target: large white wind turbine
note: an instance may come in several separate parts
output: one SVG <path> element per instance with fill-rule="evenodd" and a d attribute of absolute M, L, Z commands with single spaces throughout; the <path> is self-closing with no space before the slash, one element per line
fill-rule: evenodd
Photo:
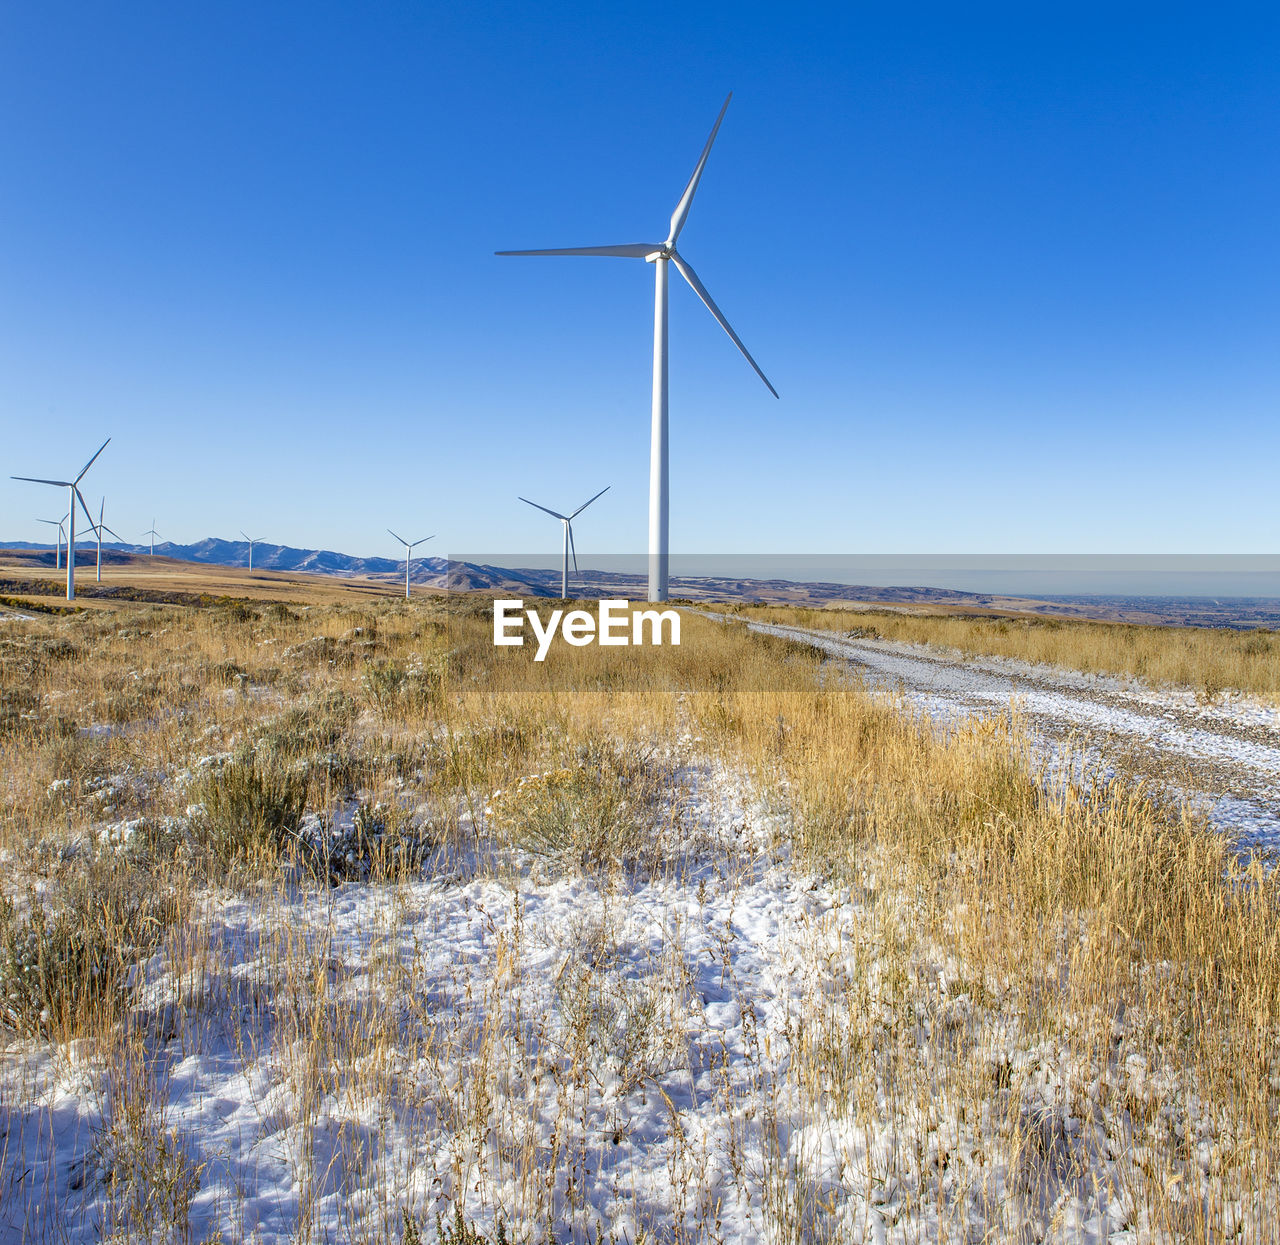
<path fill-rule="evenodd" d="M 58 529 L 57 536 L 55 569 L 60 570 L 62 566 L 62 543 L 64 536 L 64 526 L 67 516 L 60 520 L 37 520 L 42 523 L 54 526 Z"/>
<path fill-rule="evenodd" d="M 413 542 L 409 542 L 388 528 L 388 532 L 406 548 L 406 599 L 410 599 L 410 569 L 412 549 L 417 545 L 433 539 L 434 535 L 419 539 Z"/>
<path fill-rule="evenodd" d="M 75 508 L 78 501 L 92 529 L 93 521 L 78 487 L 79 483 L 109 442 L 109 437 L 88 461 L 73 480 L 59 480 L 25 477 L 10 477 L 18 480 L 41 483 L 57 487 L 66 487 L 69 491 L 69 525 L 67 535 L 67 600 L 75 600 Z"/>
<path fill-rule="evenodd" d="M 670 220 L 669 232 L 665 241 L 604 246 L 496 252 L 501 255 L 591 256 L 637 258 L 653 263 L 655 274 L 654 362 L 653 371 L 649 519 L 649 601 L 661 601 L 667 599 L 669 551 L 668 508 L 668 284 L 667 263 L 672 262 L 774 396 L 778 395 L 686 260 L 677 252 L 676 243 L 685 223 L 713 143 L 732 96 L 731 92 L 721 109 L 696 166 Z"/>
<path fill-rule="evenodd" d="M 249 544 L 249 551 L 248 570 L 252 572 L 253 566 L 253 549 L 255 544 L 260 542 L 263 538 L 254 538 L 249 536 L 242 530 L 242 535 Z"/>
<path fill-rule="evenodd" d="M 568 599 L 568 572 L 571 549 L 572 551 L 574 571 L 578 575 L 578 568 L 572 530 L 572 520 L 607 491 L 612 486 L 607 486 L 569 515 L 562 514 L 522 497 L 518 499 L 557 518 L 562 522 L 564 539 L 563 548 L 562 581 L 562 599 Z"/>
<path fill-rule="evenodd" d="M 122 538 L 110 528 L 105 525 L 104 520 L 105 496 L 100 500 L 100 510 L 98 523 L 93 525 L 97 541 L 96 582 L 101 583 L 102 557 L 102 531 L 108 532 L 123 544 Z"/>
<path fill-rule="evenodd" d="M 155 540 L 159 534 L 155 527 L 155 520 L 153 517 L 153 523 L 150 529 L 141 534 L 150 537 L 150 557 L 154 558 Z"/>

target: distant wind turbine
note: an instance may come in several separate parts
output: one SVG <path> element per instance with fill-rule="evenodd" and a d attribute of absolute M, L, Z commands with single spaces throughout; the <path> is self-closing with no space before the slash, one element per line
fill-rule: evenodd
<path fill-rule="evenodd" d="M 574 573 L 578 574 L 578 566 L 573 538 L 572 521 L 576 517 L 612 486 L 607 486 L 569 515 L 562 514 L 522 497 L 518 499 L 559 519 L 563 526 L 562 599 L 568 599 L 568 579 L 570 555 L 572 550 Z"/>
<path fill-rule="evenodd" d="M 409 542 L 388 528 L 388 532 L 406 548 L 406 568 L 405 575 L 406 599 L 410 599 L 410 570 L 412 549 L 418 545 L 434 538 L 434 534 L 425 538 L 421 538 L 413 542 Z"/>
<path fill-rule="evenodd" d="M 64 536 L 64 526 L 67 516 L 65 516 L 61 520 L 47 520 L 43 519 L 39 520 L 42 523 L 54 526 L 58 529 L 57 536 L 55 569 L 60 570 L 62 566 L 62 543 Z"/>
<path fill-rule="evenodd" d="M 150 529 L 143 532 L 142 535 L 150 537 L 150 556 L 154 558 L 155 540 L 159 534 L 155 527 L 155 520 L 153 517 L 153 523 Z"/>
<path fill-rule="evenodd" d="M 101 583 L 102 557 L 102 534 L 104 530 L 108 532 L 123 544 L 122 538 L 105 524 L 103 519 L 105 503 L 105 496 L 100 500 L 100 508 L 99 519 L 94 528 L 97 540 L 96 582 Z"/>
<path fill-rule="evenodd" d="M 242 530 L 242 535 L 249 544 L 249 555 L 248 568 L 251 572 L 253 568 L 253 549 L 255 544 L 260 542 L 263 538 L 254 538 L 249 536 Z"/>
<path fill-rule="evenodd" d="M 649 571 L 648 600 L 665 601 L 668 591 L 669 544 L 668 447 L 668 262 L 672 262 L 776 399 L 778 394 L 728 322 L 686 260 L 678 252 L 675 245 L 684 226 L 712 146 L 733 93 L 727 97 L 691 177 L 672 215 L 666 241 L 604 246 L 496 252 L 500 255 L 589 256 L 639 258 L 654 264 L 655 283 L 654 357 L 652 399 L 649 523 Z"/>
<path fill-rule="evenodd" d="M 59 480 L 25 477 L 10 477 L 17 480 L 40 483 L 57 487 L 66 487 L 69 491 L 69 525 L 67 535 L 67 600 L 75 600 L 75 508 L 78 501 L 92 529 L 93 521 L 78 487 L 81 480 L 109 442 L 109 437 L 88 461 L 73 480 Z"/>

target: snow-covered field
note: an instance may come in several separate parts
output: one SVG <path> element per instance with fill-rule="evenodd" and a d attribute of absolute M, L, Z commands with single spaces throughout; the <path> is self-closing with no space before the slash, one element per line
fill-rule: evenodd
<path fill-rule="evenodd" d="M 389 880 L 282 865 L 226 879 L 193 869 L 184 910 L 132 972 L 123 1013 L 71 1037 L 9 1033 L 0 1056 L 0 1241 L 432 1241 L 441 1213 L 447 1240 L 788 1242 L 1271 1241 L 1280 1210 L 1273 1138 L 1258 1131 L 1280 1094 L 1280 1052 L 1265 982 L 1275 937 L 1259 930 L 1255 1029 L 1215 1030 L 1188 1002 L 1235 1023 L 1222 981 L 1252 959 L 1221 960 L 1187 992 L 1189 965 L 1146 953 L 1108 916 L 1113 890 L 1133 884 L 1120 842 L 1106 889 L 1064 903 L 1030 877 L 1038 909 L 1011 913 L 1002 889 L 1018 845 L 998 837 L 1011 817 L 1027 835 L 1120 835 L 1141 812 L 1074 804 L 1059 826 L 1025 773 L 1002 760 L 1017 741 L 963 724 L 974 710 L 1000 723 L 1014 679 L 1033 724 L 1056 714 L 1073 728 L 1103 709 L 1066 675 L 955 665 L 931 655 L 816 636 L 872 676 L 874 705 L 854 697 L 813 716 L 817 685 L 764 705 L 763 753 L 732 703 L 653 699 L 653 732 L 606 738 L 599 700 L 576 722 L 524 699 L 469 708 L 443 729 L 436 699 L 413 700 L 425 663 L 372 667 L 345 658 L 377 634 L 367 622 L 287 647 L 313 670 L 290 689 L 250 666 L 279 660 L 265 619 L 242 620 L 232 686 L 169 712 L 147 701 L 127 722 L 91 720 L 33 747 L 31 763 L 82 767 L 28 794 L 11 769 L 7 798 L 47 834 L 2 858 L 19 910 L 89 855 L 148 864 L 147 833 L 194 836 L 213 782 L 290 739 L 314 751 L 288 764 L 331 775 L 363 753 L 379 758 L 359 786 L 308 809 L 303 828 L 346 836 L 377 795 L 397 801 L 413 829 L 445 825 L 426 860 Z M 631 846 L 556 847 L 560 823 L 528 822 L 539 799 L 555 814 L 601 815 Z M 951 747 L 901 721 L 913 709 L 949 723 Z M 1172 854 L 1155 870 L 1161 902 L 1180 912 Z M 1110 687 L 1113 734 L 1145 692 Z M 738 645 L 741 631 L 703 623 L 697 643 Z M 507 766 L 503 789 L 468 787 L 485 766 Z M 621 783 L 622 804 L 596 801 L 593 776 Z M 378 652 L 399 618 L 416 646 L 418 617 L 387 613 Z M 935 849 L 907 820 L 945 838 L 938 861 L 906 858 Z M 223 662 L 232 623 L 203 640 Z M 1196 705 L 1166 727 L 1194 739 Z M 994 826 L 996 873 L 976 852 Z M 98 688 L 54 694 L 61 712 Z M 119 684 L 157 677 L 139 662 Z M 743 643 L 734 661 L 773 660 Z M 813 847 L 817 825 L 836 827 L 825 848 Z M 1223 857 L 1208 853 L 1207 877 L 1222 877 Z M 1146 844 L 1174 852 L 1148 825 Z"/>
<path fill-rule="evenodd" d="M 479 869 L 474 859 L 436 859 L 428 877 L 403 884 L 284 889 L 265 898 L 206 896 L 199 947 L 172 945 L 147 964 L 122 1048 L 96 1052 L 88 1043 L 10 1049 L 0 1099 L 6 1122 L 0 1240 L 215 1239 L 262 1242 L 400 1239 L 402 1207 L 433 1224 L 436 1210 L 459 1207 L 477 1228 L 584 1241 L 599 1229 L 619 1240 L 1150 1240 L 1129 1192 L 1141 1146 L 1127 1101 L 1178 1095 L 1179 1071 L 1119 1048 L 1119 1037 L 1143 1018 L 1116 1019 L 1116 1058 L 1103 1068 L 1072 1049 L 1069 1024 L 1057 1038 L 1023 1031 L 1016 985 L 983 983 L 945 947 L 914 941 L 912 904 L 889 891 L 870 860 L 850 887 L 792 867 L 784 819 L 762 806 L 743 777 L 710 764 L 684 768 L 680 798 L 690 851 L 663 877 L 563 876 L 520 854 Z M 1196 1112 L 1158 1114 L 1151 1133 L 1192 1126 L 1187 1141 L 1209 1192 L 1229 1139 Z M 978 1116 L 972 1114 L 972 1082 L 994 1082 Z"/>

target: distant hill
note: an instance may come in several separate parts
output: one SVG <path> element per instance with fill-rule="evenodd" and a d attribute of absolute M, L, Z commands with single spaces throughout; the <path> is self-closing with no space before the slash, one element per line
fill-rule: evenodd
<path fill-rule="evenodd" d="M 263 569 L 341 575 L 391 574 L 398 569 L 403 573 L 403 561 L 389 558 L 360 558 L 332 551 L 299 548 L 255 542 L 253 549 L 254 567 Z M 155 544 L 155 554 L 180 560 L 246 568 L 249 562 L 249 543 L 244 541 L 231 541 L 210 537 L 194 544 L 182 545 L 167 541 Z M 104 553 L 147 554 L 151 551 L 148 544 L 103 543 Z M 30 542 L 0 542 L 0 549 L 48 549 L 48 544 L 40 545 Z M 443 574 L 446 559 L 422 559 L 415 569 L 415 579 L 426 562 L 436 563 L 434 574 Z"/>
<path fill-rule="evenodd" d="M 923 586 L 879 586 L 769 579 L 672 576 L 670 596 L 695 601 L 751 601 L 814 606 L 853 603 L 979 611 L 993 611 L 1172 625 L 1225 626 L 1277 626 L 1280 622 L 1280 601 L 1269 598 L 1181 598 L 1144 596 L 1061 596 L 1028 598 Z M 410 579 L 422 587 L 521 596 L 559 597 L 561 576 L 558 569 L 513 568 L 435 557 L 414 559 Z M 377 557 L 363 558 L 327 550 L 304 549 L 255 542 L 254 569 L 403 581 L 404 559 Z M 233 567 L 248 567 L 249 543 L 208 538 L 194 544 L 157 543 L 154 553 L 175 560 Z M 643 575 L 585 569 L 571 582 L 570 593 L 581 598 L 612 596 L 636 600 L 645 598 L 648 583 Z M 148 545 L 113 543 L 103 545 L 105 563 L 149 554 Z M 54 553 L 48 546 L 27 542 L 0 542 L 0 550 L 30 551 L 41 564 L 53 565 Z M 82 544 L 77 552 L 80 565 L 92 559 L 92 547 Z"/>
<path fill-rule="evenodd" d="M 878 588 L 837 584 L 808 584 L 779 579 L 761 580 L 739 578 L 671 577 L 671 595 L 701 599 L 762 599 L 799 602 L 820 599 L 874 600 L 981 605 L 1000 598 L 955 590 L 918 587 Z M 541 596 L 559 596 L 561 576 L 559 569 L 510 568 L 437 557 L 414 558 L 410 578 L 415 584 L 461 591 L 509 592 Z M 254 569 L 346 576 L 404 577 L 404 560 L 379 557 L 363 558 L 332 551 L 305 549 L 254 542 Z M 248 567 L 249 543 L 210 537 L 194 544 L 156 543 L 155 555 L 186 561 L 234 567 Z M 577 596 L 615 595 L 635 598 L 644 596 L 648 585 L 644 575 L 584 569 L 571 586 Z M 150 547 L 144 544 L 103 543 L 104 557 L 148 555 Z M 50 546 L 24 542 L 0 542 L 0 549 L 45 550 L 52 561 Z M 80 545 L 78 557 L 84 559 L 91 546 Z"/>

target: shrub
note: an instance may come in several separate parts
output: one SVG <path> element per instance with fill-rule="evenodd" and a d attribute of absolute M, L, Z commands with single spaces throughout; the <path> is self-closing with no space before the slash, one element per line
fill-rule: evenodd
<path fill-rule="evenodd" d="M 29 891 L 22 909 L 7 897 L 0 897 L 0 1022 L 23 1033 L 66 1034 L 81 1032 L 94 1021 L 117 1017 L 126 999 L 130 970 L 154 950 L 165 928 L 178 919 L 179 905 L 175 892 L 152 872 L 129 867 L 127 863 L 115 858 L 92 860 L 75 871 L 65 886 L 46 894 Z"/>
<path fill-rule="evenodd" d="M 303 705 L 290 708 L 268 726 L 259 738 L 258 747 L 268 755 L 283 759 L 298 759 L 314 753 L 333 751 L 341 742 L 355 715 L 355 703 L 342 692 L 334 692 Z"/>
<path fill-rule="evenodd" d="M 44 738 L 69 736 L 75 733 L 75 723 L 57 713 L 50 714 L 44 711 L 42 696 L 37 692 L 21 686 L 0 688 L 0 740 L 6 736 L 29 732 Z"/>
<path fill-rule="evenodd" d="M 569 766 L 520 780 L 515 788 L 494 794 L 487 809 L 490 823 L 514 844 L 533 853 L 554 858 L 564 864 L 587 871 L 615 864 L 627 867 L 656 863 L 661 851 L 659 830 L 664 808 L 664 797 L 674 777 L 669 767 L 656 764 L 651 751 L 607 741 L 593 741 L 579 747 Z"/>
<path fill-rule="evenodd" d="M 416 659 L 408 668 L 393 660 L 375 662 L 365 670 L 362 681 L 365 692 L 381 712 L 386 713 L 396 708 L 412 709 L 421 712 L 435 707 L 440 701 L 444 675 L 439 665 L 424 665 Z"/>
<path fill-rule="evenodd" d="M 229 621 L 238 623 L 258 621 L 258 612 L 244 600 L 224 597 L 217 602 L 219 612 L 223 618 Z"/>
<path fill-rule="evenodd" d="M 196 822 L 197 839 L 223 865 L 258 864 L 295 853 L 299 845 L 298 831 L 305 805 L 306 786 L 304 777 L 264 758 L 245 754 L 208 776 L 195 793 L 204 810 Z"/>
<path fill-rule="evenodd" d="M 413 831 L 404 816 L 382 805 L 359 804 L 349 821 L 324 817 L 318 818 L 318 832 L 305 837 L 303 847 L 307 863 L 314 873 L 335 885 L 345 881 L 374 879 L 385 880 L 420 868 L 433 845 L 429 838 Z"/>

